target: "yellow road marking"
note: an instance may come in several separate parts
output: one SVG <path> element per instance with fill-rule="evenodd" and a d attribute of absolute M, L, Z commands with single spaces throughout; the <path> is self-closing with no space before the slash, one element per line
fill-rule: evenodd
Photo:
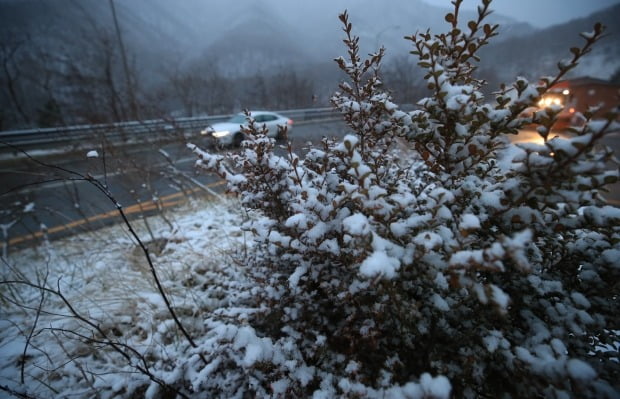
<path fill-rule="evenodd" d="M 108 212 L 96 215 L 71 222 L 67 224 L 52 227 L 47 229 L 46 232 L 40 231 L 18 237 L 13 238 L 8 241 L 9 246 L 33 240 L 42 237 L 46 234 L 51 234 L 71 229 L 93 222 L 107 219 L 119 216 L 118 210 L 113 210 Z M 123 212 L 127 215 L 131 215 L 139 212 L 143 212 L 155 210 L 160 208 L 167 208 L 181 204 L 187 199 L 184 196 L 189 192 L 178 192 L 160 197 L 157 203 L 152 202 L 140 203 L 123 208 Z M 205 185 L 207 187 L 218 187 L 226 182 L 221 180 Z M 192 194 L 201 190 L 201 188 L 197 187 L 188 191 Z"/>

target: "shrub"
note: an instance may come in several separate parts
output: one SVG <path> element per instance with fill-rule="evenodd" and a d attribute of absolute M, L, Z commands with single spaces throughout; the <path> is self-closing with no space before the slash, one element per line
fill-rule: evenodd
<path fill-rule="evenodd" d="M 551 138 L 550 132 L 560 108 L 550 106 L 527 117 L 522 112 L 572 69 L 602 35 L 602 25 L 583 35 L 584 46 L 570 49 L 571 58 L 558 63 L 559 73 L 533 84 L 522 78 L 501 87 L 490 102 L 481 93 L 485 82 L 476 79 L 477 51 L 496 35 L 497 26 L 484 23 L 491 0 L 482 0 L 477 20 L 458 25 L 459 0 L 447 18 L 449 32 L 437 35 L 425 32 L 408 37 L 432 94 L 418 102 L 420 109 L 403 113 L 381 86 L 380 71 L 383 49 L 363 60 L 346 13 L 342 14 L 348 57 L 335 60 L 349 79 L 332 98 L 352 132 L 341 140 L 324 139 L 320 148 L 311 149 L 302 160 L 289 147 L 285 156 L 274 154 L 275 144 L 252 119 L 240 153 L 217 156 L 195 149 L 204 168 L 222 175 L 245 207 L 260 211 L 262 218 L 246 226 L 255 235 L 256 249 L 248 259 L 248 270 L 257 283 L 261 309 L 249 322 L 260 339 L 289 347 L 290 364 L 271 355 L 245 362 L 261 375 L 251 389 L 260 394 L 363 397 L 376 396 L 417 398 L 462 397 L 617 397 L 620 366 L 617 359 L 620 210 L 607 205 L 599 194 L 605 185 L 617 181 L 618 172 L 607 169 L 613 158 L 611 150 L 595 148 L 617 117 L 588 122 L 570 138 Z M 507 137 L 534 123 L 543 144 L 511 144 Z"/>

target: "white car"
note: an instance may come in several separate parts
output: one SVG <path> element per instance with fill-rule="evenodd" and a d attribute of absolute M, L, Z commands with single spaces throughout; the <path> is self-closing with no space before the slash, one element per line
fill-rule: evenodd
<path fill-rule="evenodd" d="M 247 121 L 245 113 L 240 113 L 235 115 L 226 122 L 216 123 L 201 131 L 201 135 L 206 135 L 214 139 L 217 146 L 234 146 L 238 147 L 245 138 L 242 132 L 242 126 L 247 128 Z M 251 115 L 259 126 L 265 125 L 267 129 L 267 136 L 280 139 L 278 126 L 286 127 L 288 132 L 291 132 L 293 121 L 289 118 L 273 112 L 263 111 L 250 111 Z"/>

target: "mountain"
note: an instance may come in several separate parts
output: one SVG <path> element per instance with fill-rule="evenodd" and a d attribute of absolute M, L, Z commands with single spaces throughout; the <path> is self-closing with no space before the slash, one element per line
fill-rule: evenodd
<path fill-rule="evenodd" d="M 36 36 L 49 48 L 70 47 L 90 31 L 115 33 L 110 4 L 115 5 L 119 26 L 127 49 L 135 63 L 142 68 L 150 69 L 171 59 L 178 63 L 206 56 L 235 68 L 242 72 L 246 69 L 232 66 L 245 62 L 260 69 L 291 62 L 313 60 L 319 62 L 332 59 L 343 53 L 341 25 L 336 16 L 344 10 L 349 10 L 356 34 L 360 36 L 364 52 L 374 51 L 378 45 L 384 44 L 391 55 L 409 51 L 410 44 L 401 38 L 418 30 L 444 31 L 446 24 L 443 17 L 448 10 L 429 5 L 421 0 L 392 0 L 388 3 L 371 0 L 322 0 L 311 2 L 295 2 L 280 0 L 237 0 L 233 2 L 220 0 L 187 0 L 176 2 L 165 0 L 128 0 L 124 1 L 86 0 L 0 0 L 0 31 L 25 31 Z M 493 14 L 491 20 L 506 26 L 503 37 L 514 36 L 532 29 L 528 26 L 500 15 Z M 473 13 L 462 11 L 465 18 L 473 18 Z"/>
<path fill-rule="evenodd" d="M 602 79 L 609 79 L 620 67 L 620 8 L 620 4 L 589 16 L 529 33 L 519 37 L 515 37 L 496 43 L 492 43 L 482 51 L 481 56 L 486 67 L 494 69 L 500 82 L 513 80 L 517 76 L 524 76 L 531 80 L 535 80 L 542 76 L 552 75 L 558 71 L 556 65 L 559 60 L 571 57 L 569 50 L 572 47 L 581 46 L 584 42 L 579 33 L 592 31 L 594 24 L 599 22 L 606 26 L 605 35 L 594 47 L 591 53 L 587 55 L 579 66 L 569 73 L 569 77 L 580 76 L 589 76 Z"/>
<path fill-rule="evenodd" d="M 438 32 L 446 29 L 445 15 L 448 10 L 432 6 L 420 0 L 391 0 L 388 4 L 371 0 L 340 0 L 305 2 L 294 2 L 278 0 L 264 0 L 259 3 L 248 0 L 237 1 L 224 8 L 219 0 L 214 0 L 210 22 L 204 26 L 210 31 L 202 36 L 205 50 L 197 52 L 198 58 L 208 58 L 229 76 L 238 73 L 244 76 L 251 72 L 272 70 L 285 65 L 297 66 L 305 62 L 318 63 L 329 61 L 345 52 L 341 40 L 343 36 L 342 27 L 337 15 L 347 9 L 354 27 L 354 34 L 360 36 L 361 54 L 372 52 L 382 45 L 388 49 L 387 56 L 408 54 L 412 44 L 402 37 L 428 29 Z M 506 16 L 492 14 L 490 22 L 502 24 L 502 38 L 518 36 L 533 29 L 529 24 L 516 21 Z M 464 20 L 473 19 L 478 15 L 470 11 L 463 11 Z"/>
<path fill-rule="evenodd" d="M 450 10 L 430 5 L 421 0 L 391 0 L 387 3 L 374 0 L 326 0 L 310 2 L 298 2 L 271 0 L 266 0 L 262 3 L 272 4 L 278 12 L 276 16 L 295 28 L 291 30 L 289 36 L 300 38 L 307 53 L 317 60 L 324 61 L 343 54 L 344 48 L 341 41 L 343 37 L 342 26 L 337 16 L 346 9 L 354 28 L 353 33 L 359 36 L 363 54 L 375 51 L 380 45 L 384 45 L 388 51 L 388 56 L 406 53 L 411 49 L 411 43 L 402 38 L 416 32 L 430 29 L 435 32 L 443 32 L 447 26 L 443 16 Z M 516 21 L 508 17 L 493 13 L 489 19 L 494 23 L 501 23 L 504 27 L 502 37 L 511 37 L 534 29 L 528 24 Z M 478 15 L 470 11 L 463 11 L 463 17 L 467 20 L 474 18 Z"/>
<path fill-rule="evenodd" d="M 210 61 L 211 66 L 215 66 L 222 75 L 227 77 L 261 75 L 268 74 L 272 71 L 288 67 L 298 69 L 303 65 L 312 61 L 303 44 L 296 41 L 294 35 L 295 29 L 270 6 L 266 4 L 253 3 L 246 8 L 239 10 L 230 17 L 226 29 L 217 29 L 215 34 L 211 36 L 211 41 L 202 53 L 202 59 Z"/>
<path fill-rule="evenodd" d="M 93 122 L 129 119 L 136 109 L 134 91 L 143 103 L 154 104 L 152 112 L 158 114 L 183 106 L 191 110 L 202 107 L 200 112 L 225 112 L 225 105 L 246 101 L 251 92 L 268 92 L 267 85 L 277 86 L 288 71 L 290 82 L 306 82 L 312 98 L 321 98 L 324 105 L 342 77 L 332 59 L 347 53 L 342 41 L 345 35 L 337 15 L 347 9 L 354 34 L 360 37 L 360 54 L 364 56 L 383 46 L 387 49 L 384 72 L 398 63 L 398 75 L 416 74 L 415 59 L 408 54 L 413 45 L 403 37 L 428 30 L 440 34 L 450 28 L 443 18 L 450 9 L 432 6 L 421 0 L 316 0 L 312 1 L 262 0 L 0 0 L 0 63 L 6 66 L 0 73 L 0 126 L 33 126 L 42 108 L 61 108 L 65 123 L 71 115 L 80 115 L 75 120 Z M 574 74 L 607 79 L 620 65 L 619 5 L 602 12 L 564 24 L 537 30 L 527 23 L 493 13 L 486 22 L 500 24 L 500 33 L 482 53 L 484 72 L 490 81 L 510 81 L 519 74 L 533 79 L 554 73 L 555 62 L 569 55 L 568 49 L 580 42 L 577 32 L 590 30 L 596 20 L 608 25 L 607 35 Z M 461 10 L 461 24 L 477 18 L 476 12 Z M 418 76 L 391 83 L 399 87 L 410 87 Z M 194 105 L 201 94 L 203 98 L 200 106 Z"/>

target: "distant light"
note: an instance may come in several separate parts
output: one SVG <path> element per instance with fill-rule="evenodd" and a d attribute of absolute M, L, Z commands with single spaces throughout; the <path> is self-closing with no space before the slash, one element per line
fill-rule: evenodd
<path fill-rule="evenodd" d="M 570 113 L 574 113 L 575 112 L 575 108 L 572 108 L 572 106 L 569 110 Z"/>
<path fill-rule="evenodd" d="M 564 101 L 563 100 L 562 98 L 555 96 L 545 96 L 539 100 L 538 104 L 539 108 L 548 107 L 552 105 L 562 105 Z"/>
<path fill-rule="evenodd" d="M 563 95 L 567 95 L 571 92 L 567 89 L 564 89 L 562 92 Z"/>

